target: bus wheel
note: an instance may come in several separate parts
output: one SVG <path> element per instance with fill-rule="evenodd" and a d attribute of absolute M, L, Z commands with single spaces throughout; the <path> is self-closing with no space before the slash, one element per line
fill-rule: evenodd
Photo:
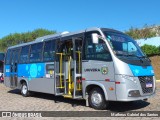
<path fill-rule="evenodd" d="M 23 82 L 21 88 L 21 92 L 22 96 L 26 97 L 30 95 L 29 94 L 28 88 L 26 82 Z"/>
<path fill-rule="evenodd" d="M 102 90 L 103 89 L 101 89 L 97 87 L 95 88 L 93 88 L 89 93 L 89 103 L 92 108 L 100 110 L 106 109 L 108 105 L 108 103 L 105 99 L 104 94 Z"/>

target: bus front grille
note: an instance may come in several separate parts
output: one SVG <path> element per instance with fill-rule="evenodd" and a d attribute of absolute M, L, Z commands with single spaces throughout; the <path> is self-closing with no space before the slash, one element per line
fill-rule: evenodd
<path fill-rule="evenodd" d="M 138 77 L 142 88 L 143 94 L 152 93 L 153 91 L 154 84 L 153 83 L 153 76 L 141 76 L 139 77 Z"/>

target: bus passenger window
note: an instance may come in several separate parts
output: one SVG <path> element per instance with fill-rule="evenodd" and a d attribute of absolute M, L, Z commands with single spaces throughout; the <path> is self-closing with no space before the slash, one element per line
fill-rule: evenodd
<path fill-rule="evenodd" d="M 10 60 L 11 56 L 10 58 L 11 54 L 10 55 L 11 51 L 9 50 L 8 49 L 6 56 L 6 61 L 5 59 L 6 63 L 5 61 L 6 64 L 10 64 Z"/>
<path fill-rule="evenodd" d="M 45 42 L 45 43 L 43 55 L 43 61 L 48 62 L 54 61 L 55 47 L 54 41 L 49 41 Z"/>
<path fill-rule="evenodd" d="M 30 62 L 40 62 L 42 58 L 42 50 L 43 46 L 42 48 L 43 44 L 44 43 L 37 43 L 39 44 L 35 44 L 31 45 L 30 58 Z"/>
<path fill-rule="evenodd" d="M 27 63 L 28 61 L 29 56 L 28 58 L 29 50 L 29 46 L 26 46 L 22 47 L 22 48 L 20 56 L 20 61 L 18 62 L 23 63 Z"/>

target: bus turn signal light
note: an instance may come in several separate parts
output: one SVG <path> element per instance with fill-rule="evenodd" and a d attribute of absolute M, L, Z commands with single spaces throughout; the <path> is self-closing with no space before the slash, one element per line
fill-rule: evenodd
<path fill-rule="evenodd" d="M 109 90 L 111 90 L 111 91 L 115 89 L 112 87 L 110 87 Z"/>

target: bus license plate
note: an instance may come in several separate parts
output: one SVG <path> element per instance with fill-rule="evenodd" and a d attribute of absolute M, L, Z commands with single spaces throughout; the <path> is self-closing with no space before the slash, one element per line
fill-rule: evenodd
<path fill-rule="evenodd" d="M 152 83 L 146 83 L 146 87 L 148 88 L 152 87 Z"/>

